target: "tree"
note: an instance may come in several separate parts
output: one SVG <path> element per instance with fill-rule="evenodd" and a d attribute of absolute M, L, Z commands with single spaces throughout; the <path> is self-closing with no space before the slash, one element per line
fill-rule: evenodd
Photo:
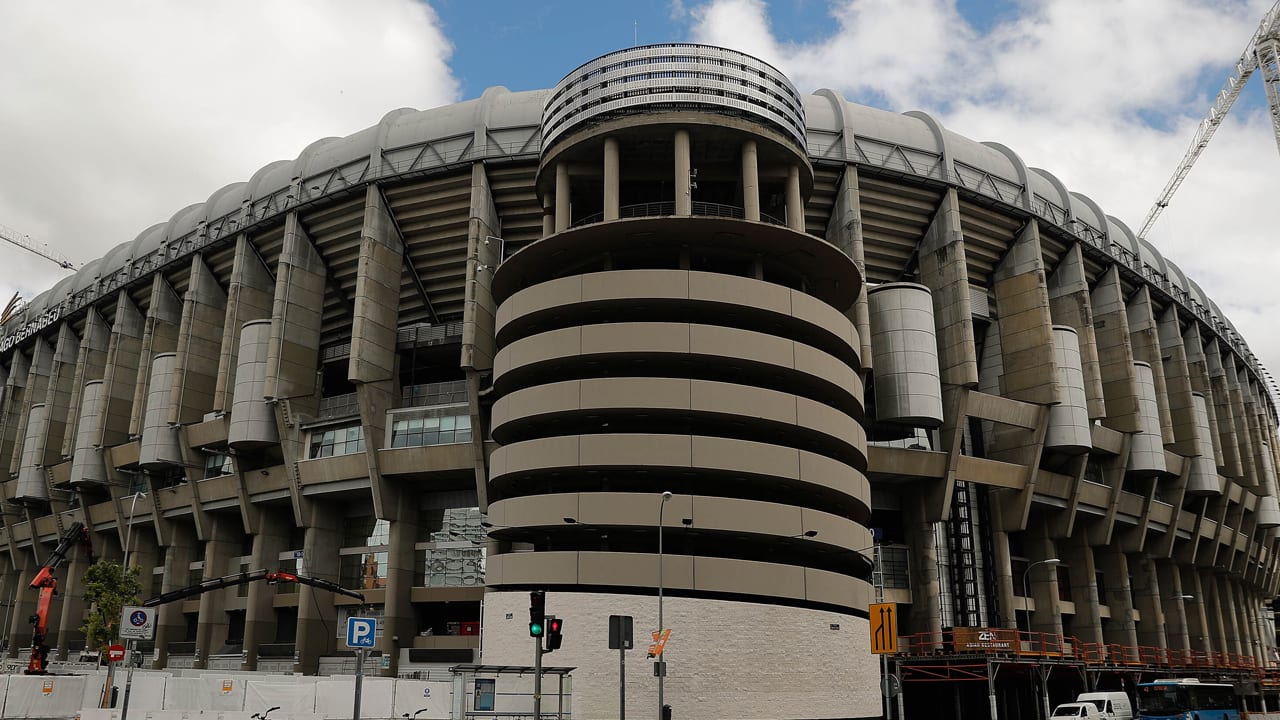
<path fill-rule="evenodd" d="M 84 575 L 84 601 L 91 606 L 87 621 L 80 629 L 85 633 L 87 648 L 100 650 L 117 640 L 121 615 L 123 606 L 137 604 L 141 590 L 140 569 L 135 566 L 126 570 L 118 561 L 103 559 L 90 566 Z"/>

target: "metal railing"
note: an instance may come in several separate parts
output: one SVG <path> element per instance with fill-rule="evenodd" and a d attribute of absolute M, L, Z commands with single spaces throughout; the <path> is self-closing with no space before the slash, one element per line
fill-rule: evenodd
<path fill-rule="evenodd" d="M 627 219 L 645 217 L 667 217 L 676 215 L 676 203 L 672 201 L 655 202 L 635 204 L 619 207 L 619 219 Z M 717 203 L 694 201 L 691 205 L 691 215 L 702 217 L 718 217 L 734 219 L 745 219 L 745 209 L 739 206 Z M 571 227 L 577 227 L 604 222 L 604 212 L 598 212 L 575 221 Z M 786 225 L 783 221 L 761 212 L 761 221 L 769 224 Z"/>

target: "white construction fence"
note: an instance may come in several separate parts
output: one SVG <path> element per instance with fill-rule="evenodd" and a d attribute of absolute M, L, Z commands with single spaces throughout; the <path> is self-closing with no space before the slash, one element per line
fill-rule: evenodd
<path fill-rule="evenodd" d="M 341 720 L 353 717 L 355 676 L 324 677 L 244 672 L 134 670 L 128 710 L 128 720 L 249 720 L 270 710 L 268 720 Z M 498 718 L 526 718 L 532 714 L 532 686 L 530 677 L 505 676 L 476 682 L 472 675 L 457 674 L 450 679 L 428 680 L 365 677 L 362 683 L 361 720 L 466 720 L 473 717 Z M 0 717 L 5 720 L 27 718 L 78 718 L 82 720 L 120 720 L 126 674 L 120 669 L 113 680 L 118 692 L 115 709 L 99 708 L 106 679 L 105 671 L 76 675 L 27 676 L 18 674 L 0 675 Z M 544 685 L 543 714 L 554 716 L 560 708 L 566 720 L 570 718 L 570 691 L 567 678 L 564 698 L 558 697 L 556 680 L 548 678 Z M 476 709 L 477 685 L 496 690 L 493 704 Z"/>

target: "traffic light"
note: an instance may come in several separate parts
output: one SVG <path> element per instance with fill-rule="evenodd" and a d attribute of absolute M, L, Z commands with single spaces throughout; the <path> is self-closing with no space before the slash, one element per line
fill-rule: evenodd
<path fill-rule="evenodd" d="M 547 624 L 547 651 L 549 652 L 560 648 L 563 640 L 562 633 L 563 619 L 555 617 L 549 617 Z"/>
<path fill-rule="evenodd" d="M 545 635 L 545 620 L 546 616 L 545 607 L 545 591 L 539 590 L 535 590 L 530 592 L 530 616 L 529 629 L 531 637 L 540 638 Z"/>

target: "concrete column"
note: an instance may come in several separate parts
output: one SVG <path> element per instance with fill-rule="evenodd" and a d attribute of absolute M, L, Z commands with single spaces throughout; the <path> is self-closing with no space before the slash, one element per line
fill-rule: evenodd
<path fill-rule="evenodd" d="M 1107 414 L 1102 419 L 1102 425 L 1121 432 L 1132 433 L 1141 430 L 1141 414 L 1139 408 L 1137 382 L 1133 364 L 1134 360 L 1123 289 L 1116 266 L 1112 266 L 1097 283 L 1090 296 L 1095 320 L 1094 324 Z"/>
<path fill-rule="evenodd" d="M 327 270 L 323 259 L 307 235 L 296 213 L 291 213 L 285 220 L 284 241 L 277 269 L 270 338 L 268 344 L 264 397 L 275 399 L 277 426 L 286 468 L 291 480 L 291 497 L 296 521 L 302 522 L 305 504 L 295 464 L 306 457 L 306 433 L 294 419 L 298 415 L 314 415 L 318 407 L 320 390 L 318 380 L 320 335 L 326 286 Z"/>
<path fill-rule="evenodd" d="M 1232 583 L 1227 575 L 1218 575 L 1216 579 L 1219 598 L 1218 604 L 1224 626 L 1226 643 L 1226 652 L 1237 654 L 1243 654 L 1245 649 L 1242 643 L 1242 631 L 1239 624 L 1239 615 L 1233 591 Z"/>
<path fill-rule="evenodd" d="M 1227 370 L 1220 352 L 1217 339 L 1210 340 L 1205 352 L 1206 356 L 1214 404 L 1211 413 L 1217 420 L 1222 456 L 1218 471 L 1230 478 L 1239 478 L 1244 473 L 1233 419 Z"/>
<path fill-rule="evenodd" d="M 933 637 L 941 638 L 942 622 L 939 601 L 942 589 L 938 575 L 937 552 L 933 523 L 926 520 L 925 510 L 920 503 L 912 503 L 903 509 L 906 539 L 910 549 L 910 563 L 911 585 L 914 596 L 922 600 L 911 605 L 911 623 L 917 632 L 929 633 Z"/>
<path fill-rule="evenodd" d="M 852 259 L 865 280 L 866 270 L 860 206 L 860 196 L 857 166 L 848 165 L 843 173 L 826 232 L 826 237 Z M 859 340 L 860 358 L 864 372 L 872 370 L 872 351 L 870 342 L 871 334 L 866 282 L 864 282 L 852 309 L 847 312 L 858 332 Z M 758 274 L 762 266 L 758 259 L 756 265 Z M 759 199 L 757 187 L 757 212 Z"/>
<path fill-rule="evenodd" d="M 1060 551 L 1064 560 L 1069 563 L 1072 586 L 1071 595 L 1076 610 L 1072 626 L 1073 634 L 1084 642 L 1097 643 L 1104 642 L 1100 610 L 1100 600 L 1096 580 L 1097 570 L 1094 560 L 1093 548 L 1088 545 L 1086 536 L 1082 533 L 1067 539 Z"/>
<path fill-rule="evenodd" d="M 40 429 L 31 427 L 29 421 L 31 406 L 42 403 L 47 394 L 53 355 L 53 348 L 41 338 L 37 338 L 32 348 L 32 352 L 25 385 L 24 401 L 18 409 L 16 431 L 14 436 L 15 450 L 10 461 L 10 475 L 17 475 L 21 464 L 27 431 Z M 39 499 L 48 500 L 47 487 L 42 485 L 39 490 L 41 494 Z M 24 483 L 19 483 L 20 488 Z"/>
<path fill-rule="evenodd" d="M 383 482 L 377 453 L 384 445 L 388 410 L 396 406 L 399 400 L 397 335 L 401 280 L 403 272 L 403 249 L 379 190 L 371 184 L 367 192 L 356 279 L 355 312 L 347 379 L 355 385 L 365 437 L 365 453 L 375 512 L 379 518 L 389 518 L 397 511 L 396 487 Z M 464 344 L 474 348 L 475 324 L 471 328 L 472 338 L 468 338 L 464 328 Z M 483 166 L 477 163 L 473 170 L 483 176 Z M 472 237 L 470 246 L 476 248 L 476 238 Z"/>
<path fill-rule="evenodd" d="M 1199 600 L 1185 600 L 1181 598 L 1185 593 L 1182 586 L 1181 575 L 1177 564 L 1169 560 L 1161 560 L 1156 563 L 1158 580 L 1161 591 L 1161 605 L 1164 618 L 1164 633 L 1167 647 L 1173 649 L 1187 649 L 1191 647 L 1188 629 L 1187 611 L 1188 603 L 1195 603 Z"/>
<path fill-rule="evenodd" d="M 129 421 L 132 414 L 135 385 L 140 364 L 141 344 L 144 328 L 143 316 L 126 292 L 120 291 L 117 301 L 104 372 L 104 400 L 101 413 L 102 436 L 97 444 L 104 447 L 110 447 L 126 441 L 129 436 Z"/>
<path fill-rule="evenodd" d="M 1137 361 L 1150 363 L 1156 390 L 1157 406 L 1160 420 L 1160 433 L 1166 444 L 1170 443 L 1173 436 L 1168 394 L 1161 349 L 1149 287 L 1144 284 L 1129 300 L 1126 307 L 1134 358 Z"/>
<path fill-rule="evenodd" d="M 1030 599 L 1033 604 L 1027 626 L 1035 638 L 1042 637 L 1033 633 L 1041 633 L 1045 635 L 1058 635 L 1062 634 L 1061 609 L 1059 598 L 1059 590 L 1056 565 L 1042 564 L 1030 568 L 1030 563 L 1059 557 L 1053 542 L 1048 538 L 1045 524 L 1039 524 L 1036 528 L 1030 529 L 1024 534 L 1027 545 L 1028 561 L 1030 569 L 1026 579 Z M 1016 580 L 1022 583 L 1022 577 Z"/>
<path fill-rule="evenodd" d="M 548 236 L 556 231 L 556 199 L 549 195 L 543 195 L 543 238 Z"/>
<path fill-rule="evenodd" d="M 1222 463 L 1223 453 L 1213 391 L 1211 385 L 1209 367 L 1198 324 L 1192 323 L 1187 329 L 1184 335 L 1184 346 L 1186 354 L 1188 371 L 1193 392 L 1198 392 L 1205 398 L 1210 430 L 1210 438 L 1214 451 L 1212 461 L 1215 471 Z"/>
<path fill-rule="evenodd" d="M 1107 643 L 1134 646 L 1138 644 L 1136 628 L 1133 616 L 1134 605 L 1129 576 L 1128 557 L 1121 551 L 1108 547 L 1095 549 L 1095 561 L 1098 569 L 1102 571 L 1107 583 L 1106 589 L 1107 593 L 1106 602 L 1110 610 L 1110 621 L 1104 629 L 1104 638 Z"/>
<path fill-rule="evenodd" d="M 59 574 L 65 573 L 56 592 L 62 599 L 61 611 L 56 620 L 56 633 L 51 632 L 47 644 L 57 649 L 57 657 L 67 658 L 70 644 L 85 642 L 85 636 L 81 629 L 84 623 L 85 610 L 83 577 L 90 564 L 86 553 L 78 548 L 68 555 L 68 561 Z M 55 623 L 50 621 L 51 629 Z"/>
<path fill-rule="evenodd" d="M 256 582 L 249 585 L 246 614 L 242 661 L 241 670 L 256 670 L 258 666 L 258 651 L 260 645 L 274 642 L 277 635 L 277 624 L 273 601 L 277 588 L 264 582 Z M 289 550 L 291 519 L 283 517 L 277 512 L 264 509 L 259 516 L 259 531 L 254 535 L 251 567 L 275 569 L 279 564 L 279 554 Z"/>
<path fill-rule="evenodd" d="M 188 585 L 190 564 L 197 559 L 197 542 L 193 527 L 188 522 L 164 521 L 172 523 L 169 533 L 172 544 L 165 548 L 163 581 L 160 591 L 167 592 L 179 589 Z M 156 658 L 155 667 L 166 667 L 168 663 L 168 643 L 185 641 L 187 626 L 186 618 L 183 612 L 183 601 L 159 606 L 155 639 Z"/>
<path fill-rule="evenodd" d="M 1244 400 L 1244 388 L 1240 380 L 1240 371 L 1232 360 L 1231 365 L 1227 367 L 1227 383 L 1233 424 L 1235 429 L 1238 451 L 1242 472 L 1237 482 L 1245 487 L 1257 487 L 1259 482 L 1253 462 L 1254 454 L 1251 435 L 1248 428 L 1247 411 Z"/>
<path fill-rule="evenodd" d="M 500 264 L 502 250 L 499 244 L 486 240 L 490 235 L 501 235 L 501 222 L 483 164 L 474 164 L 472 174 L 468 236 L 468 281 L 464 289 L 463 330 L 461 366 L 481 371 L 491 370 L 496 353 L 495 330 L 496 304 L 492 292 L 493 269 Z M 399 309 L 399 290 L 397 284 L 394 295 L 387 295 L 388 307 Z"/>
<path fill-rule="evenodd" d="M 557 163 L 555 171 L 555 232 L 562 232 L 570 228 L 571 215 L 571 184 L 567 162 L 562 159 Z"/>
<path fill-rule="evenodd" d="M 0 468 L 9 465 L 13 457 L 21 455 L 21 447 L 18 441 L 18 428 L 23 409 L 28 405 L 26 387 L 30 366 L 29 357 L 22 350 L 15 350 L 12 356 L 11 363 L 0 402 L 3 413 L 0 417 Z"/>
<path fill-rule="evenodd" d="M 948 190 L 920 244 L 920 282 L 931 289 L 934 305 L 941 377 L 943 385 L 977 386 L 978 381 L 977 357 L 972 326 L 972 313 L 963 234 L 961 230 L 958 197 L 953 189 Z"/>
<path fill-rule="evenodd" d="M 29 649 L 32 642 L 32 627 L 28 619 L 35 611 L 38 593 L 30 588 L 30 584 L 40 566 L 33 559 L 30 550 L 22 550 L 17 561 L 18 570 L 16 587 L 18 591 L 12 596 L 13 605 L 8 616 L 9 623 L 7 635 L 9 646 L 8 657 L 16 657 L 20 649 Z"/>
<path fill-rule="evenodd" d="M 383 677 L 397 677 L 400 648 L 411 647 L 416 633 L 417 623 L 411 600 L 416 554 L 414 546 L 418 536 L 418 519 L 413 507 L 405 507 L 398 515 L 398 520 L 390 523 L 389 533 L 387 579 L 384 610 L 384 634 L 380 646 L 384 654 L 391 658 L 391 666 L 380 670 Z"/>
<path fill-rule="evenodd" d="M 993 571 L 996 577 L 995 596 L 997 611 L 996 626 L 1009 629 L 1017 629 L 1017 611 L 1021 606 L 1014 591 L 1014 580 L 1012 576 L 1012 560 L 1009 545 L 1009 533 L 1002 529 L 1005 525 L 1002 516 L 1002 506 L 998 503 L 992 503 L 991 539 L 993 551 Z"/>
<path fill-rule="evenodd" d="M 1159 350 L 1161 357 L 1167 397 L 1166 404 L 1170 412 L 1172 435 L 1166 436 L 1166 446 L 1176 453 L 1185 457 L 1200 456 L 1200 439 L 1196 421 L 1191 374 L 1188 362 L 1186 343 L 1182 335 L 1176 309 L 1170 305 L 1158 320 Z"/>
<path fill-rule="evenodd" d="M 105 368 L 107 352 L 110 338 L 110 329 L 96 308 L 90 307 L 86 312 L 83 334 L 80 340 L 80 350 L 77 356 L 68 409 L 68 418 L 61 444 L 62 456 L 71 456 L 75 449 L 75 436 L 77 431 L 84 385 L 89 382 L 102 379 Z"/>
<path fill-rule="evenodd" d="M 233 567 L 232 559 L 240 555 L 243 529 L 239 515 L 210 514 L 206 540 L 203 544 L 204 580 L 216 579 L 238 571 L 238 566 Z M 197 653 L 196 668 L 206 668 L 209 656 L 226 644 L 228 622 L 227 611 L 228 605 L 227 598 L 236 594 L 236 587 L 204 593 L 199 596 L 199 621 L 196 639 Z"/>
<path fill-rule="evenodd" d="M 604 203 L 603 216 L 605 221 L 617 220 L 620 215 L 620 157 L 619 144 L 616 137 L 608 137 L 604 139 L 603 158 L 603 199 Z"/>
<path fill-rule="evenodd" d="M 336 635 L 336 611 L 333 593 L 303 585 L 299 589 L 297 639 L 295 649 L 295 672 L 312 675 L 317 672 L 320 657 L 333 652 Z M 307 575 L 339 583 L 339 551 L 342 541 L 341 508 L 333 504 L 317 501 L 309 505 L 305 525 L 305 548 Z"/>
<path fill-rule="evenodd" d="M 1211 649 L 1209 642 L 1209 616 L 1207 595 L 1209 588 L 1201 582 L 1201 572 L 1195 567 L 1184 566 L 1179 569 L 1182 580 L 1182 586 L 1186 594 L 1194 595 L 1196 599 L 1183 606 L 1186 613 L 1186 626 L 1190 649 L 1205 651 Z"/>
<path fill-rule="evenodd" d="M 1105 416 L 1105 401 L 1087 276 L 1079 244 L 1072 244 L 1048 280 L 1047 287 L 1052 318 L 1054 323 L 1070 326 L 1077 332 L 1085 384 L 1088 411 L 1090 419 L 1097 419 Z"/>
<path fill-rule="evenodd" d="M 1002 396 L 1021 401 L 1040 404 L 1055 404 L 1065 390 L 1059 386 L 1055 357 L 1051 315 L 1037 224 L 1033 222 L 1026 225 L 994 273 L 994 288 L 999 317 L 1000 342 L 1004 371 L 1001 377 Z"/>
<path fill-rule="evenodd" d="M 744 218 L 749 221 L 760 221 L 761 217 L 757 145 L 754 140 L 745 140 L 741 149 L 741 175 L 744 209 Z"/>
<path fill-rule="evenodd" d="M 1128 564 L 1133 578 L 1132 597 L 1141 619 L 1137 626 L 1137 645 L 1164 648 L 1166 644 L 1163 631 L 1165 620 L 1161 599 L 1162 593 L 1154 561 L 1149 557 L 1139 554 L 1129 555 Z"/>
<path fill-rule="evenodd" d="M 680 129 L 675 132 L 674 139 L 674 166 L 675 216 L 688 216 L 692 215 L 691 160 L 690 137 L 688 130 Z"/>
<path fill-rule="evenodd" d="M 187 424 L 200 421 L 206 412 L 213 410 L 220 367 L 221 344 L 227 310 L 227 296 L 201 256 L 195 255 L 192 260 L 187 291 L 184 298 L 176 348 L 177 357 L 170 397 L 169 423 L 174 424 Z"/>
<path fill-rule="evenodd" d="M 214 393 L 213 410 L 217 412 L 226 412 L 230 410 L 234 393 L 241 330 L 244 324 L 251 321 L 270 318 L 272 313 L 274 278 L 262 261 L 245 235 L 240 235 L 237 240 L 229 284 L 226 294 L 225 314 L 219 351 L 218 372 Z"/>
<path fill-rule="evenodd" d="M 790 229 L 800 232 L 806 232 L 806 222 L 800 184 L 800 167 L 793 165 L 788 168 L 786 191 L 786 202 L 787 224 Z"/>
<path fill-rule="evenodd" d="M 44 447 L 43 465 L 59 464 L 63 457 L 70 454 L 62 452 L 62 444 L 66 436 L 66 427 L 75 425 L 78 416 L 73 416 L 71 410 L 75 376 L 82 345 L 68 324 L 63 324 L 60 328 L 51 364 L 49 382 L 44 401 L 47 413 L 47 434 L 41 443 Z"/>
<path fill-rule="evenodd" d="M 178 330 L 182 312 L 182 303 L 163 274 L 158 272 L 153 276 L 150 303 L 145 315 L 139 368 L 135 380 L 136 384 L 129 427 L 130 436 L 141 435 L 152 376 L 152 363 L 156 355 L 176 351 Z"/>

